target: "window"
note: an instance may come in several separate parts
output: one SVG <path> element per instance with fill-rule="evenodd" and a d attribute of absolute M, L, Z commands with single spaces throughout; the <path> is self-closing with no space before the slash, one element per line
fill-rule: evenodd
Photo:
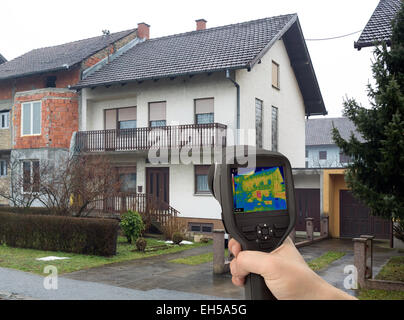
<path fill-rule="evenodd" d="M 308 158 L 309 156 L 309 151 L 306 147 L 305 153 L 305 157 Z"/>
<path fill-rule="evenodd" d="M 189 231 L 194 232 L 211 233 L 213 232 L 213 224 L 209 224 L 195 223 L 192 222 L 188 224 L 188 227 Z"/>
<path fill-rule="evenodd" d="M 133 129 L 137 127 L 137 107 L 126 107 L 124 108 L 109 109 L 105 110 L 105 121 L 104 126 L 106 130 L 125 129 Z"/>
<path fill-rule="evenodd" d="M 166 126 L 166 102 L 151 102 L 153 103 L 149 103 L 149 126 L 152 127 L 157 127 Z"/>
<path fill-rule="evenodd" d="M 8 129 L 9 127 L 9 111 L 5 111 L 0 113 L 0 129 Z"/>
<path fill-rule="evenodd" d="M 278 89 L 280 88 L 279 77 L 279 64 L 275 63 L 277 62 L 272 61 L 272 85 L 273 87 Z"/>
<path fill-rule="evenodd" d="M 46 82 L 45 84 L 46 88 L 56 88 L 56 81 L 57 77 L 55 76 L 49 76 L 46 78 Z"/>
<path fill-rule="evenodd" d="M 136 167 L 119 167 L 117 168 L 118 172 L 120 185 L 120 191 L 123 192 L 131 192 L 135 193 L 136 191 Z"/>
<path fill-rule="evenodd" d="M 272 151 L 278 151 L 278 108 L 272 106 Z"/>
<path fill-rule="evenodd" d="M 256 147 L 261 148 L 263 147 L 263 101 L 256 98 L 255 103 L 256 123 Z"/>
<path fill-rule="evenodd" d="M 340 163 L 343 164 L 347 164 L 351 162 L 351 157 L 347 155 L 342 152 L 339 154 L 340 158 Z"/>
<path fill-rule="evenodd" d="M 208 182 L 208 174 L 210 166 L 202 165 L 197 165 L 194 167 L 195 175 L 195 194 L 210 194 L 210 192 Z"/>
<path fill-rule="evenodd" d="M 7 176 L 7 161 L 5 160 L 0 160 L 0 176 Z"/>
<path fill-rule="evenodd" d="M 208 98 L 204 99 L 195 99 L 195 120 L 196 124 L 205 124 L 214 123 L 214 99 L 212 98 Z"/>
<path fill-rule="evenodd" d="M 40 171 L 39 160 L 26 160 L 22 162 L 23 170 L 23 192 L 39 192 L 40 184 Z"/>
<path fill-rule="evenodd" d="M 305 168 L 309 168 L 309 162 L 307 160 L 305 163 Z"/>
<path fill-rule="evenodd" d="M 319 151 L 319 160 L 327 160 L 327 151 Z"/>
<path fill-rule="evenodd" d="M 23 103 L 22 106 L 22 135 L 41 135 L 41 102 L 30 102 L 28 103 Z"/>

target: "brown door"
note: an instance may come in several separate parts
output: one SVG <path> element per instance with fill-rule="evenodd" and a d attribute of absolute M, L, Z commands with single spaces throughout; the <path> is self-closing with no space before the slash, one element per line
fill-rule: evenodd
<path fill-rule="evenodd" d="M 390 232 L 391 228 L 390 221 L 377 217 L 371 216 L 369 208 L 364 205 L 353 196 L 351 192 L 344 190 L 340 190 L 340 236 L 352 238 L 361 236 L 362 235 L 373 235 L 377 238 L 384 239 L 390 239 Z"/>
<path fill-rule="evenodd" d="M 169 202 L 169 168 L 146 168 L 146 193 L 152 195 L 162 207 L 168 206 Z"/>
<path fill-rule="evenodd" d="M 319 233 L 320 229 L 320 189 L 295 189 L 295 193 L 297 213 L 296 225 L 295 226 L 296 231 L 306 231 L 306 221 L 305 219 L 309 217 L 314 218 L 314 231 Z"/>

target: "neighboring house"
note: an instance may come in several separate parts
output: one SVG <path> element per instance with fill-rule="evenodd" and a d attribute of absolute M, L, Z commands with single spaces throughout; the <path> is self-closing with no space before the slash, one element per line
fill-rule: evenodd
<path fill-rule="evenodd" d="M 387 239 L 391 237 L 391 222 L 371 215 L 369 209 L 353 197 L 346 184 L 344 177 L 345 173 L 345 169 L 324 169 L 321 174 L 321 190 L 322 196 L 321 211 L 329 216 L 330 228 L 331 235 L 335 237 L 358 237 L 364 234 L 374 235 L 378 238 L 385 238 Z M 392 21 L 399 10 L 402 3 L 400 0 L 381 0 L 364 29 L 359 39 L 354 45 L 355 48 L 360 49 L 366 47 L 371 47 L 382 42 L 391 45 Z"/>
<path fill-rule="evenodd" d="M 69 151 L 71 136 L 79 127 L 79 93 L 69 88 L 81 80 L 84 73 L 94 69 L 94 64 L 101 64 L 112 59 L 124 49 L 138 41 L 137 35 L 137 29 L 133 29 L 50 47 L 33 50 L 21 56 L 0 65 L 0 162 L 1 176 L 7 176 L 10 166 L 5 165 L 10 158 L 12 163 L 18 163 L 20 172 L 28 182 L 38 178 L 40 161 L 56 159 Z"/>
<path fill-rule="evenodd" d="M 306 122 L 306 168 L 338 168 L 347 166 L 351 159 L 343 153 L 335 143 L 332 136 L 332 131 L 333 127 L 337 128 L 343 138 L 348 140 L 352 134 L 360 141 L 363 141 L 362 137 L 358 133 L 354 124 L 347 118 L 342 117 L 340 118 L 331 118 L 309 119 Z"/>
<path fill-rule="evenodd" d="M 2 64 L 6 62 L 7 62 L 6 58 L 1 54 L 0 55 L 0 64 Z"/>
<path fill-rule="evenodd" d="M 148 150 L 153 147 L 169 150 L 172 155 L 191 143 L 198 155 L 205 155 L 204 147 L 219 149 L 225 146 L 242 143 L 241 137 L 237 137 L 236 129 L 254 130 L 253 143 L 269 150 L 276 150 L 286 155 L 294 167 L 303 167 L 305 162 L 305 117 L 313 115 L 325 115 L 326 111 L 297 15 L 292 14 L 206 29 L 206 20 L 198 20 L 196 31 L 147 40 L 137 44 L 123 55 L 89 75 L 85 75 L 79 83 L 72 87 L 80 92 L 79 131 L 72 140 L 72 149 L 83 154 L 102 154 L 111 159 L 122 182 L 122 191 L 146 193 L 178 210 L 188 225 L 189 231 L 210 232 L 217 227 L 222 227 L 220 206 L 209 192 L 207 178 L 211 157 L 202 164 L 151 164 L 148 158 Z"/>
<path fill-rule="evenodd" d="M 402 0 L 380 0 L 380 1 L 370 19 L 366 25 L 359 38 L 357 42 L 354 43 L 354 47 L 359 50 L 365 47 L 372 47 L 376 44 L 382 42 L 386 43 L 389 47 L 391 45 L 392 25 L 392 21 L 398 12 L 402 4 Z"/>

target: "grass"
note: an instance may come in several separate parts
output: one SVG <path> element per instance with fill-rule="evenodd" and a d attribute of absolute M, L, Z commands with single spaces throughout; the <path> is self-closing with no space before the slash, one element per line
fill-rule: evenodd
<path fill-rule="evenodd" d="M 345 255 L 345 252 L 330 251 L 328 252 L 327 252 L 321 256 L 308 262 L 309 267 L 314 271 L 318 271 L 323 269 L 325 268 L 334 261 L 339 259 Z"/>
<path fill-rule="evenodd" d="M 399 281 L 404 282 L 404 257 L 400 256 L 396 256 L 391 258 L 388 262 L 382 269 L 376 277 L 376 279 L 383 280 L 395 281 Z M 404 300 L 404 292 L 400 291 L 373 290 L 361 289 L 359 291 L 358 298 L 362 300 Z"/>
<path fill-rule="evenodd" d="M 165 254 L 178 252 L 210 244 L 197 243 L 186 245 L 168 245 L 168 249 L 162 249 L 143 253 L 135 250 L 135 245 L 128 244 L 125 237 L 119 237 L 117 248 L 117 255 L 110 257 L 106 257 L 59 252 L 44 251 L 31 249 L 15 248 L 4 246 L 0 246 L 0 267 L 15 269 L 42 275 L 45 266 L 50 265 L 57 266 L 59 274 L 63 274 L 113 263 L 139 259 Z M 69 260 L 43 261 L 38 261 L 35 259 L 47 256 L 69 257 Z M 147 238 L 148 247 L 156 246 L 160 246 L 163 244 L 156 239 Z"/>
<path fill-rule="evenodd" d="M 187 257 L 170 260 L 168 262 L 180 264 L 193 265 L 198 265 L 206 263 L 213 261 L 213 252 L 209 252 L 204 254 L 191 256 Z M 225 252 L 225 256 L 229 255 L 228 254 L 228 249 L 226 249 Z"/>

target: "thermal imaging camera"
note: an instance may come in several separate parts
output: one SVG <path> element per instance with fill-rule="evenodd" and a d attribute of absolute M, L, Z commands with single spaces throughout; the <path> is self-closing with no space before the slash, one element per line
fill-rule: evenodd
<path fill-rule="evenodd" d="M 234 154 L 223 160 L 221 164 L 216 163 L 211 166 L 209 173 L 209 184 L 211 192 L 220 204 L 222 209 L 222 218 L 226 231 L 241 244 L 243 250 L 270 252 L 280 246 L 294 228 L 296 219 L 295 206 L 294 186 L 291 166 L 289 161 L 286 157 L 279 153 L 254 148 L 255 152 L 254 167 L 248 164 L 239 164 Z M 245 297 L 249 300 L 271 300 L 275 299 L 260 275 L 251 274 L 246 278 L 245 291 Z"/>

